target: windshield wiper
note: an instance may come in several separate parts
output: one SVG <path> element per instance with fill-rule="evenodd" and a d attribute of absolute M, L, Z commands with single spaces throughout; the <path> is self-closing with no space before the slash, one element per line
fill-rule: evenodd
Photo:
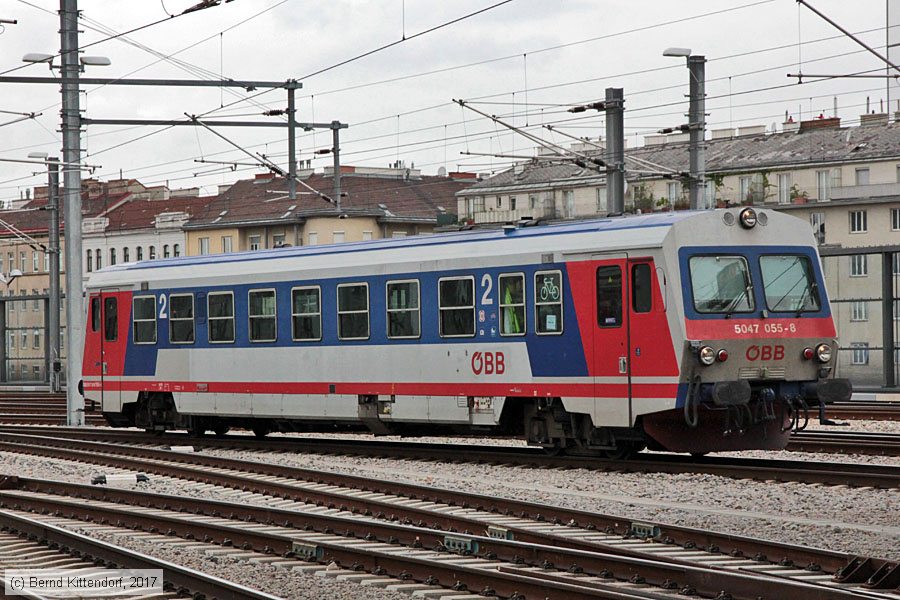
<path fill-rule="evenodd" d="M 734 313 L 737 310 L 737 306 L 743 299 L 751 297 L 749 296 L 752 292 L 752 283 L 749 283 L 743 290 L 741 294 L 733 299 L 724 310 L 726 317 L 724 318 L 731 318 Z"/>

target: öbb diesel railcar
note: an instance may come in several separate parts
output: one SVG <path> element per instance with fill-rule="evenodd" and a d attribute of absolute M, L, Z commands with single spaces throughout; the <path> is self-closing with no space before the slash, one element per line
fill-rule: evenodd
<path fill-rule="evenodd" d="M 811 229 L 794 217 L 760 208 L 655 214 L 532 227 L 513 227 L 387 240 L 166 259 L 116 265 L 93 273 L 87 288 L 88 308 L 83 376 L 85 395 L 100 402 L 109 424 L 158 431 L 185 428 L 199 434 L 241 426 L 255 432 L 366 429 L 378 434 L 416 435 L 442 433 L 518 436 L 551 450 L 565 449 L 625 454 L 646 447 L 699 454 L 723 450 L 783 448 L 802 405 L 849 398 L 850 382 L 835 377 L 835 328 Z"/>

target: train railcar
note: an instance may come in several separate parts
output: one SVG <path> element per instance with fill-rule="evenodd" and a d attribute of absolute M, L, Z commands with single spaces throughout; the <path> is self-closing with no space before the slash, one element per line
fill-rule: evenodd
<path fill-rule="evenodd" d="M 99 401 L 109 424 L 159 431 L 184 427 L 198 434 L 241 426 L 254 432 L 363 429 L 379 434 L 421 435 L 432 432 L 522 437 L 549 450 L 598 451 L 620 456 L 646 447 L 699 454 L 723 450 L 783 448 L 802 405 L 849 398 L 850 382 L 835 377 L 835 328 L 810 227 L 794 217 L 763 209 L 743 209 L 664 213 L 552 225 L 520 226 L 398 239 L 167 259 L 117 265 L 93 273 L 89 281 L 83 384 L 86 396 Z"/>

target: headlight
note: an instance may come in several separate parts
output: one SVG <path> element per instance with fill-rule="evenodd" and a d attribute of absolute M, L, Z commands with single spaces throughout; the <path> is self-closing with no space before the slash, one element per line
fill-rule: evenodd
<path fill-rule="evenodd" d="M 712 347 L 708 346 L 704 346 L 699 349 L 698 353 L 698 357 L 701 363 L 705 365 L 711 365 L 715 362 L 716 358 L 716 353 Z"/>
<path fill-rule="evenodd" d="M 817 346 L 815 351 L 817 359 L 822 363 L 827 363 L 831 361 L 832 355 L 832 350 L 830 346 L 826 344 L 821 344 Z"/>
<path fill-rule="evenodd" d="M 750 229 L 756 226 L 757 222 L 757 215 L 754 209 L 749 207 L 744 209 L 740 212 L 739 219 L 741 226 L 747 229 Z"/>

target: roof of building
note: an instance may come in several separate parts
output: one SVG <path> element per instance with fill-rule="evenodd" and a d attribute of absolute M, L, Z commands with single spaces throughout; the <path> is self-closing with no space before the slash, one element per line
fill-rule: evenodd
<path fill-rule="evenodd" d="M 198 208 L 197 212 L 185 227 L 190 228 L 206 228 L 214 226 L 293 222 L 311 216 L 345 215 L 418 220 L 426 219 L 434 220 L 442 208 L 448 212 L 456 213 L 455 193 L 472 182 L 431 175 L 411 178 L 344 175 L 341 179 L 342 193 L 340 214 L 328 200 L 316 195 L 303 185 L 297 184 L 297 200 L 287 198 L 287 179 L 262 176 L 237 182 L 202 208 Z M 333 179 L 330 175 L 314 174 L 303 180 L 306 185 L 327 196 L 332 194 Z"/>
<path fill-rule="evenodd" d="M 706 173 L 753 172 L 768 169 L 854 161 L 888 160 L 900 157 L 900 123 L 852 127 L 817 128 L 799 132 L 783 132 L 706 140 Z M 583 183 L 595 178 L 599 184 L 605 179 L 604 166 L 593 169 L 579 167 L 569 162 L 562 164 L 537 161 L 516 166 L 471 186 L 462 192 L 466 195 L 495 191 L 499 189 L 534 188 L 550 184 Z M 688 170 L 689 142 L 669 142 L 626 150 L 626 170 L 637 176 L 637 172 L 651 169 L 645 161 L 680 172 Z"/>
<path fill-rule="evenodd" d="M 49 231 L 49 213 L 46 209 L 47 197 L 33 199 L 22 208 L 13 210 L 0 211 L 0 236 L 10 234 L 7 224 L 25 233 L 32 234 L 40 234 Z M 88 197 L 88 193 L 82 192 L 82 217 L 92 217 L 97 216 L 128 199 L 129 193 L 115 194 L 104 194 L 98 197 Z M 65 225 L 65 211 L 60 209 L 59 214 L 60 228 L 63 232 Z"/>
<path fill-rule="evenodd" d="M 205 197 L 175 197 L 163 200 L 137 199 L 129 199 L 105 215 L 109 220 L 105 230 L 107 233 L 115 231 L 128 231 L 132 230 L 154 228 L 157 216 L 166 213 L 187 213 L 188 217 L 202 211 L 215 197 L 210 195 Z"/>

